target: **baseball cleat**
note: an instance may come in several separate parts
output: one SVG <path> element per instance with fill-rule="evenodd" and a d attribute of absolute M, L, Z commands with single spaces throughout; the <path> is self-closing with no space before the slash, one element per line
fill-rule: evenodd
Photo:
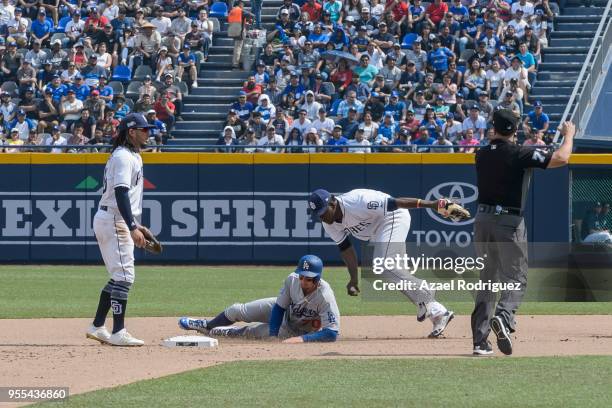
<path fill-rule="evenodd" d="M 491 355 L 494 353 L 491 344 L 488 340 L 483 340 L 480 344 L 474 345 L 473 351 L 473 355 L 478 356 L 482 356 Z"/>
<path fill-rule="evenodd" d="M 185 330 L 195 330 L 203 334 L 208 334 L 209 330 L 207 326 L 207 320 L 203 319 L 195 319 L 188 317 L 181 317 L 178 322 L 179 327 Z"/>
<path fill-rule="evenodd" d="M 417 315 L 417 321 L 419 322 L 423 322 L 430 315 L 427 307 L 426 303 L 422 302 L 418 304 Z"/>
<path fill-rule="evenodd" d="M 512 343 L 509 330 L 505 326 L 502 320 L 499 316 L 496 316 L 491 319 L 490 324 L 491 328 L 497 337 L 497 345 L 499 349 L 503 354 L 508 355 L 512 355 Z"/>
<path fill-rule="evenodd" d="M 216 336 L 231 337 L 235 337 L 239 336 L 244 329 L 243 327 L 233 326 L 219 326 L 221 327 L 216 327 L 210 330 L 209 333 L 211 335 Z"/>
<path fill-rule="evenodd" d="M 96 327 L 92 324 L 88 329 L 86 333 L 86 338 L 92 339 L 97 341 L 103 344 L 109 344 L 109 339 L 111 335 L 105 327 L 106 326 Z"/>
<path fill-rule="evenodd" d="M 436 338 L 442 335 L 444 331 L 450 322 L 454 317 L 454 312 L 448 311 L 434 320 L 434 324 L 432 332 L 427 336 L 430 338 Z"/>
<path fill-rule="evenodd" d="M 135 338 L 124 328 L 118 332 L 111 335 L 109 339 L 109 343 L 114 346 L 135 347 L 144 345 L 144 341 Z"/>

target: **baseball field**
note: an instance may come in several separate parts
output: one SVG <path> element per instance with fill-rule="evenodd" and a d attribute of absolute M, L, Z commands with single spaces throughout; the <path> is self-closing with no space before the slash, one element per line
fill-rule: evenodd
<path fill-rule="evenodd" d="M 323 276 L 334 288 L 342 316 L 339 342 L 295 345 L 221 338 L 217 349 L 167 348 L 160 344 L 163 339 L 183 333 L 177 326 L 177 317 L 186 315 L 209 317 L 231 304 L 275 295 L 292 267 L 194 267 L 137 265 L 137 280 L 130 294 L 127 327 L 137 337 L 146 341 L 145 347 L 129 349 L 103 346 L 85 338 L 85 332 L 96 309 L 99 291 L 108 277 L 103 266 L 35 266 L 14 265 L 0 267 L 0 386 L 70 387 L 70 399 L 61 406 L 177 407 L 182 406 L 305 406 L 540 407 L 610 407 L 612 399 L 612 303 L 528 302 L 521 307 L 513 356 L 507 357 L 496 351 L 493 357 L 471 357 L 470 302 L 458 302 L 446 304 L 458 314 L 441 339 L 427 339 L 431 324 L 416 322 L 413 306 L 405 302 L 375 302 L 347 296 L 344 287 L 348 276 L 343 268 L 327 268 Z"/>

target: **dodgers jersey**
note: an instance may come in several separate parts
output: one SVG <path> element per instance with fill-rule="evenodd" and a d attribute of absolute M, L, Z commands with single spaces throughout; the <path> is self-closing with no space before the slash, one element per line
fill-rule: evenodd
<path fill-rule="evenodd" d="M 116 187 L 123 186 L 129 189 L 128 194 L 132 213 L 134 217 L 139 217 L 142 212 L 143 186 L 143 165 L 141 155 L 125 147 L 118 147 L 112 154 L 105 166 L 104 175 L 104 184 L 102 197 L 100 201 L 100 206 L 106 206 L 114 212 L 119 213 L 114 190 Z"/>
<path fill-rule="evenodd" d="M 339 331 L 339 325 L 340 315 L 333 291 L 328 283 L 321 278 L 318 288 L 307 296 L 305 296 L 300 284 L 299 275 L 294 272 L 288 276 L 280 293 L 276 300 L 277 304 L 286 310 L 285 317 L 287 324 L 292 331 L 308 333 L 327 328 L 335 331 Z"/>
<path fill-rule="evenodd" d="M 384 192 L 368 189 L 356 189 L 343 194 L 336 196 L 343 214 L 342 222 L 336 222 L 329 224 L 322 222 L 324 229 L 331 238 L 338 244 L 345 240 L 350 234 L 359 240 L 368 241 L 375 235 L 378 228 L 383 222 L 387 213 L 387 200 L 392 197 Z M 400 209 L 395 211 L 404 211 L 409 214 L 407 210 Z"/>

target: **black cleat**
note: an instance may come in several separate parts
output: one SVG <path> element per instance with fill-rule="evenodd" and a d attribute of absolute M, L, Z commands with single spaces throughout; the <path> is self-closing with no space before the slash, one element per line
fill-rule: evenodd
<path fill-rule="evenodd" d="M 491 319 L 490 324 L 491 328 L 497 337 L 497 345 L 499 349 L 503 354 L 508 355 L 512 355 L 512 343 L 509 330 L 505 326 L 502 320 L 499 316 L 496 316 Z"/>

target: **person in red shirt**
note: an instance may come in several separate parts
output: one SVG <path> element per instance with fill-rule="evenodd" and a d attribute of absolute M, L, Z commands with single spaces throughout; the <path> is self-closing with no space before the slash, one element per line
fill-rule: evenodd
<path fill-rule="evenodd" d="M 97 33 L 103 31 L 105 25 L 109 23 L 109 20 L 105 16 L 101 15 L 97 7 L 93 7 L 90 12 L 89 16 L 85 22 L 85 31 L 88 35 L 93 36 L 97 35 Z"/>
<path fill-rule="evenodd" d="M 353 75 L 352 71 L 349 67 L 345 59 L 340 59 L 337 68 L 332 71 L 330 77 L 331 81 L 334 85 L 338 93 L 342 95 L 347 87 L 351 84 Z"/>
<path fill-rule="evenodd" d="M 392 13 L 394 19 L 401 27 L 403 23 L 404 25 L 405 20 L 409 14 L 409 8 L 407 0 L 387 0 L 384 13 Z"/>
<path fill-rule="evenodd" d="M 163 122 L 166 126 L 168 132 L 171 131 L 175 122 L 175 106 L 170 100 L 168 94 L 162 94 L 156 102 L 153 107 L 156 113 L 157 119 Z"/>
<path fill-rule="evenodd" d="M 321 18 L 322 10 L 322 6 L 317 1 L 313 0 L 309 0 L 301 7 L 302 13 L 307 13 L 309 16 L 309 21 L 318 22 Z"/>
<path fill-rule="evenodd" d="M 257 83 L 254 76 L 250 75 L 246 81 L 243 86 L 242 91 L 246 92 L 247 101 L 252 103 L 255 107 L 258 103 L 259 97 L 263 93 L 263 89 L 262 85 Z"/>
<path fill-rule="evenodd" d="M 429 5 L 426 10 L 426 18 L 432 26 L 437 28 L 439 24 L 443 20 L 444 16 L 448 11 L 448 7 L 446 3 L 441 0 L 434 0 L 434 2 Z"/>

